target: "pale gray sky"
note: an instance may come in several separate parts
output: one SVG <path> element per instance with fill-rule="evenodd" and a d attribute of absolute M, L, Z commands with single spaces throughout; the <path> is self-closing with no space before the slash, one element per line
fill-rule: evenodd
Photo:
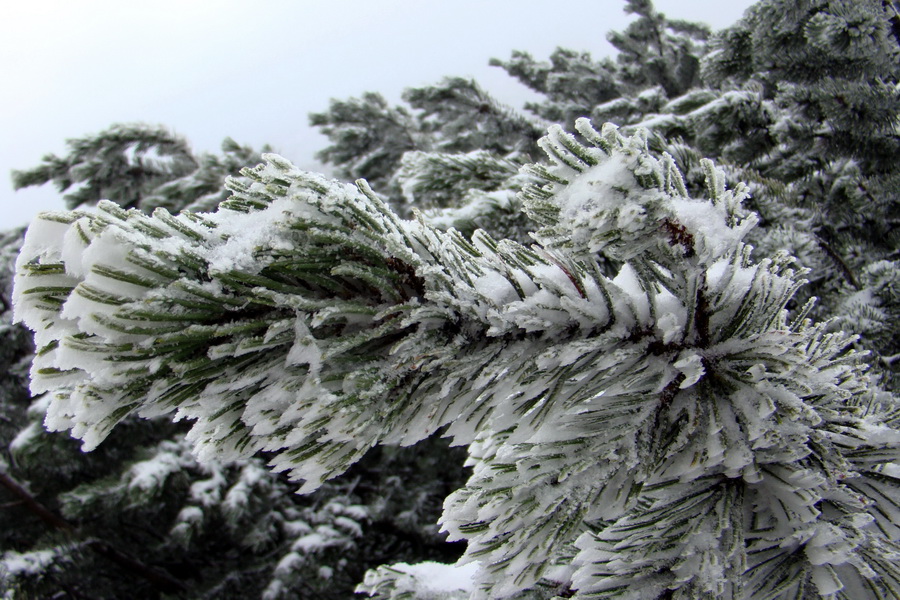
<path fill-rule="evenodd" d="M 632 17 L 623 14 L 621 0 L 455 0 L 451 2 L 412 0 L 259 0 L 155 0 L 147 2 L 112 0 L 31 0 L 27 2 L 5 2 L 0 37 L 0 230 L 27 223 L 37 211 L 64 208 L 52 186 L 13 192 L 8 171 L 33 167 L 46 152 L 65 153 L 64 140 L 101 130 L 112 124 L 137 121 L 165 125 L 189 139 L 195 151 L 217 150 L 224 136 L 258 147 L 266 143 L 301 166 L 312 167 L 312 156 L 326 141 L 307 125 L 307 113 L 326 109 L 330 97 L 344 98 L 375 90 L 396 101 L 405 87 L 432 83 L 447 75 L 472 76 L 502 101 L 518 107 L 529 94 L 500 69 L 487 66 L 490 57 L 508 58 L 512 49 L 526 50 L 543 60 L 559 45 L 598 56 L 612 54 L 605 32 L 624 28 Z M 735 22 L 752 1 L 655 0 L 656 8 L 670 17 L 705 22 L 717 29 Z"/>

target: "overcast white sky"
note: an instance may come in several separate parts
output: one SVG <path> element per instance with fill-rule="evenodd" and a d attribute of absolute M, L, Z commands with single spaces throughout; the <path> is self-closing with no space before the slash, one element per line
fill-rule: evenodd
<path fill-rule="evenodd" d="M 216 151 L 225 136 L 258 147 L 266 142 L 299 165 L 313 168 L 313 153 L 325 145 L 325 139 L 307 126 L 307 113 L 326 109 L 330 97 L 344 98 L 375 90 L 397 102 L 404 87 L 433 83 L 446 75 L 472 76 L 502 101 L 518 107 L 529 95 L 500 69 L 486 66 L 490 57 L 508 58 L 512 49 L 526 50 L 543 60 L 558 46 L 589 51 L 595 56 L 612 54 L 605 32 L 624 28 L 632 17 L 623 14 L 623 0 L 474 0 L 434 1 L 412 0 L 257 0 L 156 0 L 141 2 L 114 0 L 30 0 L 26 2 L 5 2 L 0 36 L 0 230 L 27 223 L 37 211 L 64 208 L 53 186 L 13 192 L 8 171 L 33 167 L 48 152 L 64 154 L 64 140 L 101 130 L 112 124 L 138 121 L 163 124 L 189 139 L 196 151 Z M 735 22 L 752 0 L 655 0 L 656 8 L 670 17 L 705 22 L 718 29 Z"/>

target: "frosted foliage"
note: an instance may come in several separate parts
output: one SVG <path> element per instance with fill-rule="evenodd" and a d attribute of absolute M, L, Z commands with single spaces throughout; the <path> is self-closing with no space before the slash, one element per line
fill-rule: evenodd
<path fill-rule="evenodd" d="M 584 148 L 569 134 L 555 126 L 541 143 L 554 163 L 550 168 L 542 166 L 531 167 L 532 173 L 549 181 L 544 187 L 531 186 L 523 192 L 525 211 L 543 226 L 534 236 L 545 247 L 565 247 L 575 253 L 603 254 L 617 260 L 628 261 L 656 246 L 680 247 L 692 253 L 707 253 L 711 256 L 720 256 L 739 243 L 756 221 L 754 216 L 741 214 L 740 204 L 747 196 L 746 187 L 740 186 L 732 192 L 724 188 L 724 176 L 708 162 L 704 163 L 712 203 L 688 198 L 685 186 L 672 158 L 665 154 L 659 159 L 646 152 L 646 132 L 641 132 L 630 138 L 624 138 L 610 124 L 597 133 L 586 119 L 579 119 L 575 124 L 582 136 L 596 144 L 598 148 Z M 607 155 L 603 149 L 616 147 L 617 151 Z"/>
<path fill-rule="evenodd" d="M 14 600 L 19 597 L 13 585 L 17 578 L 42 577 L 46 570 L 52 567 L 55 563 L 66 560 L 66 553 L 53 550 L 41 550 L 25 552 L 18 552 L 9 550 L 0 555 L 0 597 L 4 600 Z"/>
<path fill-rule="evenodd" d="M 0 560 L 0 575 L 16 575 L 24 573 L 38 574 L 57 558 L 56 554 L 52 551 L 46 550 L 23 553 L 11 551 L 5 552 Z"/>
<path fill-rule="evenodd" d="M 331 549 L 338 551 L 338 556 L 353 546 L 355 539 L 361 537 L 363 532 L 360 523 L 368 517 L 367 509 L 357 505 L 347 505 L 334 498 L 318 510 L 306 509 L 299 517 L 282 524 L 283 534 L 293 540 L 285 554 L 280 558 L 272 572 L 271 578 L 261 597 L 265 600 L 276 600 L 293 598 L 306 571 L 301 569 L 322 560 L 321 555 Z M 316 570 L 318 577 L 327 581 L 333 574 L 333 569 L 326 564 Z"/>
<path fill-rule="evenodd" d="M 400 563 L 368 571 L 364 582 L 357 587 L 357 593 L 364 593 L 377 600 L 386 600 L 406 598 L 413 598 L 417 600 L 464 600 L 469 597 L 473 589 L 472 577 L 478 567 L 477 563 L 459 566 L 430 562 L 412 564 Z"/>
<path fill-rule="evenodd" d="M 394 178 L 406 203 L 419 209 L 456 206 L 475 190 L 489 191 L 507 187 L 510 179 L 517 176 L 519 165 L 509 160 L 497 156 L 487 151 L 479 150 L 463 154 L 429 153 L 417 151 L 406 152 L 403 156 Z"/>
<path fill-rule="evenodd" d="M 538 228 L 531 248 L 478 231 L 470 236 L 397 217 L 362 181 L 352 187 L 300 171 L 276 155 L 229 184 L 233 195 L 214 213 L 147 216 L 103 202 L 96 211 L 44 215 L 26 239 L 16 278 L 16 316 L 38 333 L 32 389 L 52 393 L 46 425 L 70 430 L 90 449 L 125 415 L 172 415 L 194 421 L 188 438 L 201 460 L 230 460 L 264 450 L 308 492 L 345 470 L 375 444 L 413 444 L 438 431 L 469 448 L 472 478 L 446 499 L 441 525 L 451 538 L 468 542 L 461 564 L 472 570 L 471 591 L 443 590 L 477 600 L 549 590 L 579 598 L 697 598 L 756 599 L 816 593 L 844 600 L 898 595 L 899 482 L 883 465 L 900 461 L 900 435 L 890 417 L 895 401 L 871 383 L 850 338 L 800 316 L 789 322 L 785 307 L 802 283 L 785 254 L 754 263 L 743 240 L 757 219 L 741 207 L 747 188 L 726 189 L 723 173 L 705 160 L 706 198 L 690 197 L 672 158 L 648 151 L 645 132 L 625 138 L 610 124 L 597 131 L 584 119 L 576 127 L 588 146 L 557 128 L 541 141 L 552 163 L 527 167 L 537 182 L 519 195 Z M 352 522 L 336 519 L 298 525 L 296 543 L 278 566 L 270 596 L 306 554 L 359 534 Z M 397 569 L 371 573 L 363 590 L 388 596 L 427 593 L 419 574 Z M 197 510 L 221 492 L 212 478 L 190 490 Z M 166 464 L 143 466 L 135 481 L 151 480 Z M 186 530 L 201 515 L 193 508 L 182 515 Z M 223 500 L 240 502 L 238 485 Z"/>

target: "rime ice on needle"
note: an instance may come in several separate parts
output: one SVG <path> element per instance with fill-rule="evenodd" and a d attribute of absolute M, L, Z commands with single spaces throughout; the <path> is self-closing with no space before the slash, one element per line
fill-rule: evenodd
<path fill-rule="evenodd" d="M 539 182 L 520 194 L 526 211 L 538 225 L 531 248 L 478 231 L 470 237 L 399 218 L 361 181 L 356 188 L 302 172 L 277 155 L 230 184 L 233 194 L 215 213 L 148 216 L 102 203 L 97 212 L 47 215 L 31 231 L 20 258 L 15 297 L 17 317 L 34 330 L 40 347 L 33 371 L 33 388 L 54 393 L 46 423 L 96 445 L 125 414 L 172 414 L 195 421 L 188 438 L 202 458 L 232 459 L 268 450 L 274 469 L 289 471 L 307 493 L 340 473 L 376 444 L 412 444 L 438 431 L 469 447 L 473 474 L 445 503 L 442 528 L 469 545 L 463 563 L 477 561 L 470 598 L 512 595 L 552 577 L 591 598 L 656 597 L 667 589 L 708 597 L 765 597 L 774 568 L 802 574 L 783 583 L 790 588 L 808 580 L 823 594 L 864 589 L 876 577 L 894 586 L 897 515 L 884 465 L 900 458 L 900 434 L 884 420 L 886 401 L 868 381 L 851 339 L 799 318 L 788 323 L 785 307 L 801 282 L 782 256 L 754 263 L 743 240 L 757 220 L 740 207 L 746 189 L 727 190 L 713 163 L 704 161 L 708 199 L 691 198 L 671 156 L 650 153 L 643 133 L 626 139 L 610 124 L 597 131 L 585 120 L 576 122 L 583 142 L 555 127 L 541 143 L 552 163 L 528 167 Z"/>

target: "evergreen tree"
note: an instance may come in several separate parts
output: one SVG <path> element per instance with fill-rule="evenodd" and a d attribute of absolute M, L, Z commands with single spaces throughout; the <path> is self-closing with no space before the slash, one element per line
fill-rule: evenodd
<path fill-rule="evenodd" d="M 720 47 L 706 64 L 711 81 L 754 86 L 761 100 L 771 106 L 770 144 L 759 144 L 751 164 L 765 174 L 790 184 L 789 193 L 796 206 L 809 214 L 805 225 L 814 238 L 814 246 L 837 275 L 820 281 L 813 292 L 823 298 L 824 314 L 838 317 L 844 326 L 863 334 L 866 347 L 875 352 L 890 378 L 898 376 L 892 360 L 899 350 L 896 341 L 900 335 L 894 315 L 900 314 L 900 307 L 890 282 L 897 268 L 898 227 L 900 215 L 897 195 L 900 111 L 900 18 L 894 3 L 872 0 L 863 2 L 763 2 L 748 11 L 743 20 L 721 35 Z"/>
<path fill-rule="evenodd" d="M 214 213 L 171 215 L 162 208 L 150 216 L 105 201 L 96 213 L 49 214 L 30 228 L 19 264 L 16 310 L 39 335 L 31 389 L 53 391 L 46 422 L 52 429 L 69 429 L 91 450 L 129 413 L 150 417 L 174 412 L 195 422 L 188 436 L 201 460 L 230 461 L 273 452 L 270 464 L 311 492 L 349 468 L 376 444 L 413 444 L 442 429 L 457 444 L 467 444 L 474 475 L 444 504 L 443 528 L 468 543 L 464 560 L 480 560 L 474 596 L 496 597 L 525 592 L 545 578 L 584 597 L 769 597 L 773 592 L 854 598 L 900 591 L 893 500 L 899 482 L 883 470 L 900 456 L 894 399 L 865 382 L 865 369 L 846 337 L 783 311 L 800 282 L 782 257 L 754 264 L 742 241 L 756 221 L 739 207 L 746 192 L 725 190 L 723 175 L 706 162 L 708 199 L 691 199 L 672 158 L 651 154 L 643 137 L 622 138 L 611 125 L 599 132 L 578 121 L 586 147 L 557 128 L 542 142 L 554 164 L 531 169 L 546 184 L 523 191 L 524 208 L 540 226 L 533 249 L 477 231 L 471 238 L 398 217 L 361 181 L 357 189 L 299 171 L 275 155 L 245 175 L 251 182 L 228 181 L 233 196 Z"/>
<path fill-rule="evenodd" d="M 33 387 L 49 393 L 6 423 L 14 452 L 3 469 L 63 469 L 27 454 L 54 436 L 38 435 L 37 419 L 80 438 L 97 453 L 121 454 L 108 478 L 79 474 L 41 500 L 79 524 L 64 544 L 23 535 L 5 556 L 9 579 L 24 593 L 78 588 L 71 575 L 85 568 L 103 572 L 97 549 L 151 547 L 131 569 L 154 571 L 201 597 L 337 594 L 352 587 L 377 598 L 891 598 L 900 596 L 900 476 L 897 390 L 897 86 L 899 17 L 892 2 L 762 0 L 733 27 L 712 36 L 703 26 L 667 19 L 646 0 L 625 2 L 637 19 L 623 32 L 609 34 L 619 57 L 596 62 L 587 54 L 560 49 L 544 64 L 521 52 L 499 65 L 547 99 L 527 106 L 536 119 L 499 105 L 473 82 L 456 78 L 406 92 L 400 108 L 371 93 L 311 117 L 333 141 L 321 155 L 344 177 L 370 179 L 350 187 L 299 171 L 275 154 L 235 178 L 238 167 L 259 162 L 253 150 L 227 146 L 224 157 L 190 158 L 148 127 L 146 147 L 107 131 L 114 177 L 104 168 L 97 144 L 76 144 L 69 159 L 50 157 L 19 184 L 54 180 L 63 188 L 124 190 L 95 211 L 49 214 L 31 228 L 19 262 L 16 313 L 38 332 Z M 161 540 L 105 538 L 101 525 L 161 519 L 171 532 Z M 447 455 L 435 432 L 467 448 L 468 483 L 434 477 Z M 441 527 L 467 547 L 461 568 L 450 566 L 458 551 L 427 526 L 438 498 L 447 494 Z M 165 414 L 194 421 L 187 440 Z M 194 580 L 176 571 L 176 562 L 193 566 Z M 621 124 L 594 129 L 584 117 Z M 533 165 L 539 144 L 551 163 Z M 265 461 L 298 483 L 266 472 Z"/>
<path fill-rule="evenodd" d="M 625 11 L 639 17 L 622 32 L 610 32 L 606 38 L 618 51 L 615 61 L 606 58 L 596 62 L 586 53 L 559 48 L 550 56 L 550 63 L 537 63 L 528 53 L 514 52 L 508 63 L 495 59 L 490 64 L 500 66 L 531 89 L 547 96 L 544 102 L 526 104 L 526 108 L 551 122 L 564 123 L 571 128 L 578 117 L 588 116 L 599 117 L 591 112 L 599 105 L 638 95 L 651 89 L 657 98 L 676 98 L 699 84 L 700 61 L 710 30 L 704 25 L 677 20 L 671 20 L 656 11 L 649 0 L 625 0 Z"/>
<path fill-rule="evenodd" d="M 381 96 L 367 93 L 363 98 L 332 102 L 328 112 L 311 114 L 310 122 L 330 138 L 332 144 L 318 154 L 319 158 L 334 165 L 338 175 L 348 180 L 365 179 L 392 204 L 400 215 L 409 216 L 410 209 L 449 209 L 428 214 L 435 224 L 445 227 L 453 226 L 468 235 L 479 227 L 486 227 L 507 237 L 526 241 L 528 228 L 515 195 L 523 183 L 518 171 L 537 151 L 536 141 L 542 136 L 543 126 L 499 103 L 472 81 L 461 78 L 446 78 L 436 85 L 405 90 L 402 98 L 410 106 L 390 108 Z"/>
<path fill-rule="evenodd" d="M 50 154 L 44 157 L 41 165 L 29 170 L 12 172 L 15 189 L 43 184 L 52 181 L 63 195 L 63 199 L 69 208 L 95 203 L 102 199 L 111 200 L 125 207 L 138 207 L 149 191 L 161 184 L 193 172 L 198 165 L 185 140 L 160 127 L 151 127 L 143 125 L 115 125 L 98 135 L 69 140 L 70 154 L 63 158 Z"/>
<path fill-rule="evenodd" d="M 797 266 L 808 269 L 809 283 L 791 304 L 794 309 L 813 296 L 820 298 L 812 313 L 821 320 L 834 319 L 844 328 L 863 334 L 860 344 L 875 355 L 872 361 L 890 389 L 896 389 L 900 305 L 896 301 L 898 208 L 897 127 L 900 122 L 898 90 L 900 18 L 895 4 L 879 0 L 794 2 L 765 0 L 756 4 L 737 24 L 711 37 L 702 26 L 670 20 L 655 11 L 649 2 L 626 2 L 626 9 L 639 17 L 626 31 L 607 36 L 621 52 L 615 60 L 594 61 L 586 54 L 558 48 L 548 63 L 537 62 L 525 53 L 514 53 L 510 61 L 492 61 L 547 98 L 525 106 L 541 118 L 572 124 L 577 117 L 590 115 L 595 122 L 613 121 L 632 133 L 643 127 L 651 131 L 650 146 L 673 155 L 692 193 L 703 191 L 704 175 L 699 163 L 704 156 L 716 159 L 732 184 L 747 182 L 752 192 L 749 206 L 760 214 L 762 224 L 750 237 L 762 257 L 784 248 L 794 256 Z M 523 179 L 503 181 L 503 194 L 454 189 L 458 207 L 428 216 L 441 227 L 452 225 L 469 234 L 478 226 L 493 232 L 492 222 L 502 223 L 500 235 L 527 243 L 530 224 L 514 217 L 519 204 L 513 198 Z M 437 188 L 454 179 L 459 170 L 429 171 L 421 169 L 402 169 L 394 179 L 414 182 L 405 189 Z M 657 72 L 693 74 L 678 85 L 664 84 Z M 436 159 L 412 152 L 401 162 L 434 163 Z M 412 178 L 410 171 L 428 175 Z"/>
<path fill-rule="evenodd" d="M 24 232 L 8 232 L 2 241 L 4 305 L 3 385 L 0 389 L 0 437 L 8 451 L 3 461 L 1 496 L 8 504 L 0 514 L 3 533 L 0 560 L 0 587 L 11 597 L 133 598 L 180 597 L 203 598 L 279 598 L 348 596 L 367 569 L 390 559 L 453 561 L 460 549 L 445 542 L 436 525 L 442 498 L 463 481 L 462 461 L 437 441 L 419 453 L 396 451 L 374 453 L 346 480 L 325 487 L 313 500 L 294 494 L 296 486 L 267 470 L 263 456 L 239 462 L 197 462 L 183 438 L 187 429 L 164 420 L 127 419 L 101 449 L 85 455 L 67 435 L 44 433 L 43 422 L 50 397 L 44 394 L 29 402 L 27 373 L 33 347 L 26 328 L 12 324 L 12 269 Z M 90 148 L 93 156 L 130 155 L 120 132 L 131 132 L 127 142 L 150 154 L 161 140 L 179 139 L 161 129 L 142 126 L 118 126 L 94 136 L 70 141 L 71 154 L 64 158 L 48 157 L 41 167 L 15 175 L 18 185 L 43 184 L 52 165 L 60 166 L 53 179 L 61 188 L 136 190 L 135 170 L 124 169 L 114 178 L 102 169 L 102 162 L 87 158 L 83 148 Z M 114 195 L 121 205 L 149 210 L 155 207 L 204 209 L 216 206 L 225 197 L 224 178 L 259 160 L 257 152 L 226 139 L 222 155 L 193 156 L 181 140 L 186 163 L 195 164 L 195 170 L 158 178 L 135 193 Z M 384 471 L 403 479 L 421 481 L 413 498 L 400 493 L 400 479 L 382 480 Z M 439 463 L 447 476 L 436 480 L 424 477 Z"/>

